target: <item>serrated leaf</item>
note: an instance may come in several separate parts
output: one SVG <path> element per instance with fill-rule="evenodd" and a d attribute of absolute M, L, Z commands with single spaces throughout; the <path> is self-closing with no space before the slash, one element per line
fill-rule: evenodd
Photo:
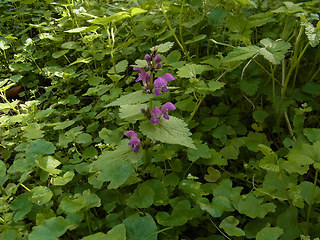
<path fill-rule="evenodd" d="M 309 94 L 317 96 L 320 96 L 320 84 L 312 82 L 309 82 L 307 83 L 302 87 L 302 91 Z"/>
<path fill-rule="evenodd" d="M 320 23 L 319 20 L 316 27 L 314 27 L 312 23 L 308 22 L 302 22 L 301 25 L 305 27 L 305 34 L 307 35 L 309 42 L 311 46 L 311 47 L 315 47 L 319 44 L 320 38 Z"/>
<path fill-rule="evenodd" d="M 200 144 L 202 145 L 197 145 L 197 148 L 195 149 L 188 149 L 187 151 L 188 159 L 193 162 L 195 162 L 197 159 L 202 158 L 208 159 L 212 156 L 211 155 L 208 145 L 207 147 L 207 144 Z"/>
<path fill-rule="evenodd" d="M 150 49 L 152 51 L 157 50 L 158 53 L 163 53 L 168 51 L 173 47 L 174 43 L 172 42 L 168 42 L 161 44 L 154 47 Z"/>
<path fill-rule="evenodd" d="M 115 66 L 117 73 L 119 73 L 123 72 L 127 69 L 128 65 L 128 61 L 127 60 L 123 60 L 119 62 L 115 65 Z M 114 74 L 115 72 L 113 67 L 111 67 L 108 72 L 110 74 Z"/>
<path fill-rule="evenodd" d="M 147 94 L 142 91 L 135 91 L 135 92 L 125 95 L 122 96 L 116 100 L 105 106 L 107 107 L 114 106 L 118 106 L 131 104 L 131 105 L 139 103 L 143 103 L 148 101 L 154 97 L 152 94 Z"/>
<path fill-rule="evenodd" d="M 284 59 L 285 55 L 291 47 L 291 44 L 282 40 L 273 41 L 272 39 L 266 38 L 264 40 L 263 38 L 260 42 L 264 47 L 260 49 L 259 53 L 266 59 L 272 63 L 273 64 L 280 64 L 280 62 Z"/>
<path fill-rule="evenodd" d="M 147 106 L 147 104 L 138 104 L 134 105 L 121 105 L 119 111 L 119 117 L 123 119 L 127 119 L 129 120 L 133 118 L 134 119 L 138 119 L 138 118 L 143 116 L 141 109 L 145 109 Z"/>
<path fill-rule="evenodd" d="M 187 78 L 192 79 L 198 77 L 196 76 L 202 74 L 202 72 L 210 70 L 213 68 L 207 65 L 188 64 L 187 64 L 184 66 L 179 68 L 177 74 L 180 78 Z"/>
<path fill-rule="evenodd" d="M 226 63 L 238 61 L 242 61 L 250 58 L 257 54 L 259 51 L 259 47 L 255 46 L 249 46 L 245 47 L 237 47 L 235 48 L 230 52 L 228 54 L 222 61 Z"/>
<path fill-rule="evenodd" d="M 159 124 L 154 124 L 150 122 L 150 120 L 145 121 L 140 124 L 140 131 L 145 135 L 151 139 L 165 143 L 173 144 L 177 144 L 191 148 L 196 149 L 195 145 L 193 143 L 190 130 L 187 128 L 187 124 L 184 121 L 174 117 L 170 116 L 170 120 L 161 119 L 159 120 Z"/>

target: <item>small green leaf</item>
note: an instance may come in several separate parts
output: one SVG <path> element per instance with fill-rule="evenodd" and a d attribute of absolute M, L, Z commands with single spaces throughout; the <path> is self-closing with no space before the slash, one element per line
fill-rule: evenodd
<path fill-rule="evenodd" d="M 238 61 L 242 61 L 250 58 L 257 54 L 259 52 L 259 48 L 256 46 L 250 46 L 246 47 L 238 47 L 234 48 L 230 53 L 229 51 L 228 55 L 224 58 L 223 62 L 227 63 L 232 62 Z"/>
<path fill-rule="evenodd" d="M 72 180 L 74 176 L 75 175 L 73 171 L 68 171 L 62 176 L 52 177 L 51 180 L 52 185 L 57 186 L 62 186 L 66 184 Z"/>
<path fill-rule="evenodd" d="M 72 42 L 67 42 L 62 44 L 61 47 L 67 49 L 75 49 L 79 46 L 78 45 L 76 42 L 70 41 Z"/>
<path fill-rule="evenodd" d="M 130 8 L 129 11 L 130 16 L 131 14 L 131 18 L 133 16 L 147 12 L 146 10 L 139 8 L 133 7 L 135 8 Z"/>
<path fill-rule="evenodd" d="M 60 216 L 59 217 L 55 217 L 47 219 L 41 222 L 41 224 L 32 228 L 32 231 L 28 237 L 28 240 L 56 240 L 66 232 L 68 228 L 68 221 L 64 218 Z"/>
<path fill-rule="evenodd" d="M 267 118 L 269 115 L 266 111 L 262 110 L 257 110 L 253 112 L 253 117 L 256 122 L 263 123 L 266 117 Z"/>
<path fill-rule="evenodd" d="M 202 145 L 197 145 L 197 149 L 188 149 L 187 151 L 188 159 L 193 162 L 194 162 L 200 158 L 210 159 L 211 155 L 208 145 L 207 147 L 207 144 L 200 144 Z"/>
<path fill-rule="evenodd" d="M 85 199 L 82 195 L 78 194 L 77 193 L 75 197 L 68 196 L 64 196 L 61 201 L 59 208 L 61 208 L 61 210 L 67 213 L 74 213 L 79 211 L 86 206 L 87 203 Z"/>
<path fill-rule="evenodd" d="M 168 51 L 173 47 L 174 43 L 172 42 L 168 42 L 161 44 L 154 47 L 150 49 L 152 51 L 157 50 L 158 53 L 163 53 Z"/>
<path fill-rule="evenodd" d="M 208 167 L 207 172 L 208 170 L 208 174 L 204 175 L 204 179 L 208 182 L 216 182 L 221 176 L 220 172 L 218 171 L 220 170 L 215 169 L 212 167 Z"/>
<path fill-rule="evenodd" d="M 283 233 L 283 229 L 282 229 L 279 227 L 272 227 L 266 226 L 268 227 L 265 227 L 257 233 L 256 238 L 256 240 L 275 240 L 279 239 L 279 238 Z"/>
<path fill-rule="evenodd" d="M 77 121 L 73 120 L 66 120 L 66 121 L 58 123 L 53 129 L 56 130 L 61 130 L 66 128 L 72 125 Z"/>
<path fill-rule="evenodd" d="M 207 71 L 212 69 L 213 68 L 207 65 L 188 64 L 187 64 L 184 66 L 179 68 L 177 74 L 180 78 L 187 78 L 192 79 L 198 77 L 196 76 L 202 74 L 202 72 Z"/>
<path fill-rule="evenodd" d="M 205 34 L 201 34 L 196 36 L 191 40 L 189 40 L 185 42 L 185 44 L 189 44 L 200 41 L 206 38 L 208 36 Z"/>
<path fill-rule="evenodd" d="M 320 84 L 312 82 L 309 82 L 307 83 L 302 87 L 302 91 L 309 94 L 317 96 L 320 96 Z"/>
<path fill-rule="evenodd" d="M 83 32 L 89 28 L 90 27 L 78 27 L 80 28 L 76 28 L 64 31 L 64 32 L 71 33 L 78 33 Z"/>
<path fill-rule="evenodd" d="M 26 157 L 33 160 L 37 159 L 37 158 L 43 154 L 52 154 L 54 153 L 56 148 L 53 143 L 47 141 L 43 139 L 38 139 L 33 141 L 32 141 L 29 148 L 26 152 Z"/>
<path fill-rule="evenodd" d="M 227 198 L 223 196 L 216 196 L 218 197 L 214 197 L 210 205 L 208 198 L 200 198 L 197 202 L 202 210 L 207 211 L 213 218 L 221 217 L 225 211 L 234 211 L 234 209 L 230 200 Z"/>
<path fill-rule="evenodd" d="M 177 144 L 191 148 L 196 149 L 195 145 L 194 145 L 191 137 L 191 133 L 187 127 L 187 125 L 184 121 L 174 117 L 170 116 L 170 120 L 160 119 L 159 124 L 152 124 L 149 120 L 145 121 L 140 124 L 140 131 L 145 135 L 151 139 L 159 141 L 165 143 L 173 144 Z"/>
<path fill-rule="evenodd" d="M 141 111 L 141 109 L 145 109 L 147 106 L 147 104 L 137 104 L 135 105 L 121 105 L 119 111 L 119 117 L 123 119 L 127 119 L 129 122 L 131 118 L 132 119 L 135 120 L 144 116 Z"/>
<path fill-rule="evenodd" d="M 280 64 L 280 62 L 284 59 L 285 55 L 291 47 L 291 44 L 282 40 L 273 41 L 272 39 L 266 38 L 264 39 L 263 39 L 259 42 L 265 47 L 260 49 L 259 53 L 262 55 L 269 61 L 273 64 Z"/>
<path fill-rule="evenodd" d="M 59 58 L 69 52 L 69 50 L 62 50 L 52 53 L 52 57 L 56 59 Z"/>
<path fill-rule="evenodd" d="M 119 62 L 118 62 L 115 66 L 117 73 L 125 72 L 126 68 L 127 70 L 128 65 L 128 61 L 127 60 L 123 60 Z M 111 67 L 108 72 L 110 74 L 115 74 L 114 68 L 112 67 Z"/>
<path fill-rule="evenodd" d="M 14 199 L 11 205 L 11 210 L 15 211 L 13 218 L 13 221 L 20 221 L 20 220 L 24 219 L 25 215 L 29 213 L 32 209 L 33 205 L 31 201 L 31 193 L 24 193 L 22 194 L 21 194 Z"/>
<path fill-rule="evenodd" d="M 239 237 L 241 236 L 245 236 L 245 232 L 241 229 L 236 227 L 239 223 L 239 220 L 237 219 L 233 216 L 228 216 L 220 223 L 219 227 L 225 230 L 226 233 L 231 236 L 235 236 Z"/>
<path fill-rule="evenodd" d="M 304 128 L 303 131 L 304 135 L 307 137 L 309 141 L 313 143 L 320 140 L 320 129 L 318 128 Z"/>

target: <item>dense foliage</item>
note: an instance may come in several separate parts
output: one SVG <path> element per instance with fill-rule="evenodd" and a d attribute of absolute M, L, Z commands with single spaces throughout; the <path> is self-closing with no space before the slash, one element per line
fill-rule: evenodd
<path fill-rule="evenodd" d="M 0 239 L 52 240 L 56 239 L 161 240 L 187 239 L 193 240 L 244 239 L 272 240 L 315 239 L 320 236 L 320 193 L 318 174 L 320 167 L 320 130 L 319 125 L 320 103 L 320 46 L 319 1 L 233 0 L 179 0 L 175 1 L 143 0 L 128 1 L 77 0 L 0 0 L 0 7 L 0 132 L 1 150 L 0 173 Z"/>

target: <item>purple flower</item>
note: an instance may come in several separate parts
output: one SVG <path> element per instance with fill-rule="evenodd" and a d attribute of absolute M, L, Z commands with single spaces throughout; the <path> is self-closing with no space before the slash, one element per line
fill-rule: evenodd
<path fill-rule="evenodd" d="M 175 110 L 176 108 L 171 102 L 167 102 L 161 106 L 161 110 L 157 107 L 156 106 L 152 109 L 150 113 L 151 117 L 150 119 L 151 123 L 159 124 L 159 119 L 160 119 L 162 115 L 164 119 L 169 120 L 168 110 Z"/>
<path fill-rule="evenodd" d="M 157 63 L 161 62 L 161 60 L 162 60 L 160 55 L 156 55 L 154 58 L 154 62 Z"/>
<path fill-rule="evenodd" d="M 161 77 L 157 78 L 154 82 L 154 92 L 157 96 L 161 95 L 161 89 L 162 91 L 163 92 L 168 92 L 167 86 L 167 82 L 175 79 L 171 74 L 167 73 Z"/>
<path fill-rule="evenodd" d="M 159 123 L 159 118 L 161 117 L 162 113 L 159 108 L 155 106 L 151 111 L 150 113 L 151 115 L 150 122 L 154 124 L 154 123 L 157 124 Z"/>
<path fill-rule="evenodd" d="M 132 137 L 131 138 L 128 144 L 129 146 L 133 146 L 133 152 L 137 152 L 139 149 L 139 147 L 141 144 L 140 140 L 137 135 L 134 131 L 130 130 L 131 131 L 128 131 L 124 134 L 128 137 Z"/>
<path fill-rule="evenodd" d="M 170 102 L 168 102 L 164 104 L 161 107 L 161 113 L 162 113 L 164 118 L 167 120 L 169 120 L 168 110 L 174 110 L 177 108 Z"/>
<path fill-rule="evenodd" d="M 144 68 L 142 68 L 134 67 L 133 70 L 138 70 L 140 71 L 139 76 L 136 80 L 137 81 L 135 82 L 142 81 L 143 85 L 146 86 L 147 86 L 150 81 L 151 77 L 150 74 L 145 71 Z"/>
<path fill-rule="evenodd" d="M 149 65 L 151 62 L 151 56 L 148 54 L 146 54 L 145 57 L 145 59 Z"/>

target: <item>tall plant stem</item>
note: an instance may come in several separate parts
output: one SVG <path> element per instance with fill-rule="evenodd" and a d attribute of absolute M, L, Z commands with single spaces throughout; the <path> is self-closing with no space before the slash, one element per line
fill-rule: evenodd
<path fill-rule="evenodd" d="M 198 110 L 206 95 L 204 95 L 206 94 L 202 95 L 194 109 L 190 115 L 190 120 L 189 118 L 190 122 Z"/>
<path fill-rule="evenodd" d="M 175 39 L 177 43 L 182 50 L 184 54 L 188 57 L 188 59 L 190 58 L 187 52 L 183 46 L 180 42 L 178 38 L 175 33 L 175 32 L 172 27 L 169 20 L 167 15 L 164 9 L 164 5 L 162 3 L 161 8 L 161 9 L 167 24 L 173 35 L 173 36 Z"/>
<path fill-rule="evenodd" d="M 310 222 L 310 217 L 312 206 L 313 205 L 316 191 L 318 174 L 318 168 L 315 173 L 315 175 L 313 187 L 312 193 L 308 209 L 307 214 L 307 235 L 309 232 L 310 224 L 309 220 Z"/>
<path fill-rule="evenodd" d="M 181 6 L 180 10 L 179 23 L 179 31 L 181 44 L 185 50 L 185 46 L 183 38 L 182 25 L 182 16 L 184 15 L 183 10 L 185 2 L 185 0 L 183 0 Z"/>

